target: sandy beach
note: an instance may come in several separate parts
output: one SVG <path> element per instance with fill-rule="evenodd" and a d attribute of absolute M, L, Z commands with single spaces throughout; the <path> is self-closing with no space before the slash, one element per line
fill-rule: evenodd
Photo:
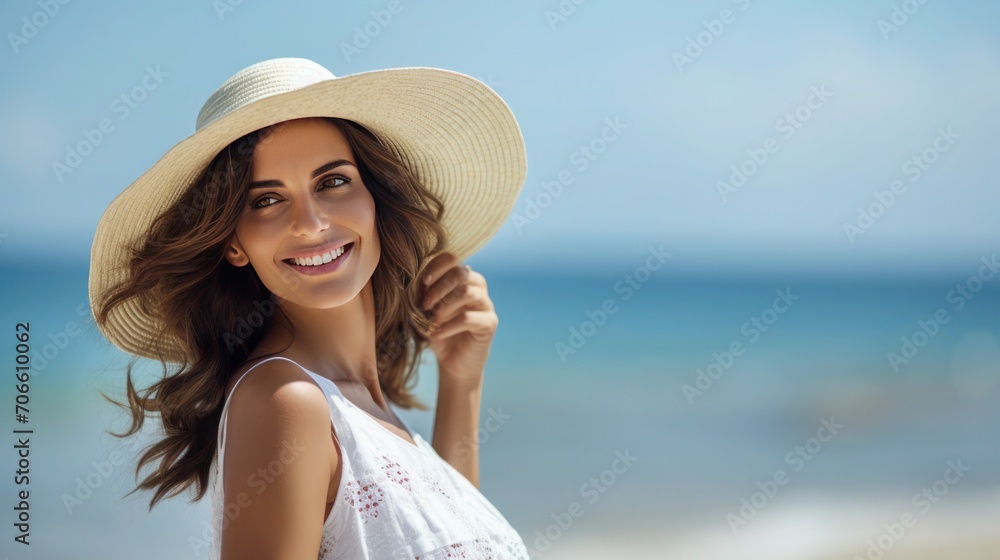
<path fill-rule="evenodd" d="M 617 526 L 611 522 L 599 528 L 590 526 L 569 532 L 547 552 L 532 556 L 549 560 L 603 560 L 613 558 L 627 558 L 631 560 L 733 559 L 748 560 L 937 560 L 945 559 L 978 560 L 996 560 L 1000 554 L 1000 493 L 995 491 L 973 497 L 956 498 L 948 502 L 942 501 L 924 515 L 916 518 L 912 526 L 901 531 L 898 525 L 888 528 L 894 517 L 899 518 L 902 511 L 887 504 L 824 501 L 822 506 L 811 500 L 797 500 L 771 510 L 734 535 L 723 523 L 707 524 L 664 519 L 659 522 Z"/>

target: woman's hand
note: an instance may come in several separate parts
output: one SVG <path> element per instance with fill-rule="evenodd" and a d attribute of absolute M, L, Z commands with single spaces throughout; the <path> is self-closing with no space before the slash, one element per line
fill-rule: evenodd
<path fill-rule="evenodd" d="M 429 319 L 441 326 L 430 335 L 430 346 L 437 358 L 442 382 L 476 384 L 482 381 L 486 362 L 498 322 L 493 304 L 488 295 L 486 283 L 483 275 L 460 263 L 452 253 L 443 252 L 433 258 L 425 271 L 423 279 L 424 285 L 422 308 L 430 311 Z"/>

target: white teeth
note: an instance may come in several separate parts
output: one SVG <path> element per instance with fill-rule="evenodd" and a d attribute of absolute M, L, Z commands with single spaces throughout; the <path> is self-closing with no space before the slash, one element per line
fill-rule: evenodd
<path fill-rule="evenodd" d="M 290 259 L 294 264 L 302 266 L 317 266 L 323 264 L 328 263 L 342 255 L 344 252 L 344 246 L 336 250 L 306 258 L 294 258 Z"/>

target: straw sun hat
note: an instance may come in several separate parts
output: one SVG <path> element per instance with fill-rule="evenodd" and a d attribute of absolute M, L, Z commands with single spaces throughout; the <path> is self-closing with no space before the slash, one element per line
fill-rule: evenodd
<path fill-rule="evenodd" d="M 428 189 L 441 198 L 444 204 L 442 224 L 447 234 L 447 249 L 461 261 L 480 249 L 499 229 L 511 211 L 524 182 L 527 170 L 525 145 L 514 115 L 499 95 L 477 79 L 449 70 L 419 67 L 376 70 L 339 77 L 313 61 L 297 58 L 278 58 L 251 65 L 229 78 L 209 97 L 198 114 L 194 134 L 177 144 L 111 202 L 97 225 L 92 251 L 88 290 L 93 311 L 102 293 L 126 278 L 128 259 L 126 245 L 145 236 L 152 221 L 176 202 L 209 163 L 226 145 L 255 130 L 290 119 L 326 116 L 350 119 L 375 132 Z M 141 310 L 135 297 L 114 310 L 101 333 L 125 352 L 156 359 L 158 350 L 170 361 L 183 361 L 180 344 L 171 337 L 158 337 L 162 324 Z"/>

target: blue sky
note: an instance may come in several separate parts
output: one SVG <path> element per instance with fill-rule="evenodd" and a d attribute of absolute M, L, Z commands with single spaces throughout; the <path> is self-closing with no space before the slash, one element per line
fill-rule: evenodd
<path fill-rule="evenodd" d="M 746 0 L 683 2 L 585 2 L 553 24 L 546 12 L 559 10 L 560 2 L 420 3 L 397 0 L 397 12 L 360 51 L 346 57 L 341 47 L 391 2 L 243 2 L 219 13 L 221 2 L 144 3 L 68 1 L 54 16 L 42 17 L 44 2 L 5 2 L 0 9 L 4 85 L 0 92 L 0 167 L 6 180 L 0 214 L 0 263 L 58 260 L 86 264 L 96 223 L 107 204 L 174 144 L 193 132 L 196 114 L 207 96 L 233 72 L 267 57 L 297 56 L 315 59 L 338 76 L 394 66 L 434 66 L 460 71 L 488 82 L 503 96 L 519 120 L 528 147 L 529 175 L 514 214 L 528 216 L 531 201 L 545 202 L 545 185 L 567 170 L 572 181 L 528 224 L 509 221 L 474 259 L 499 268 L 640 266 L 650 247 L 666 246 L 676 266 L 746 273 L 781 269 L 813 273 L 906 274 L 945 270 L 961 275 L 998 247 L 997 133 L 1000 122 L 1000 8 L 985 2 L 864 2 L 812 3 Z M 115 126 L 71 172 L 59 174 L 52 168 L 104 118 Z M 859 226 L 859 209 L 879 205 L 874 191 L 890 191 L 897 180 L 901 191 L 858 236 L 845 233 L 845 225 Z M 770 138 L 776 150 L 734 191 L 718 186 L 757 152 L 758 158 Z M 617 136 L 583 168 L 580 149 L 605 133 L 608 122 L 619 122 Z M 119 98 L 142 83 L 150 68 L 158 70 L 161 81 L 128 111 Z M 878 24 L 903 5 L 920 7 L 886 36 Z M 676 59 L 702 31 L 703 48 L 679 67 Z M 914 181 L 912 157 L 933 157 Z M 45 21 L 28 39 L 23 18 Z M 799 112 L 800 127 L 789 129 L 786 114 Z M 950 143 L 936 139 L 950 128 Z"/>

